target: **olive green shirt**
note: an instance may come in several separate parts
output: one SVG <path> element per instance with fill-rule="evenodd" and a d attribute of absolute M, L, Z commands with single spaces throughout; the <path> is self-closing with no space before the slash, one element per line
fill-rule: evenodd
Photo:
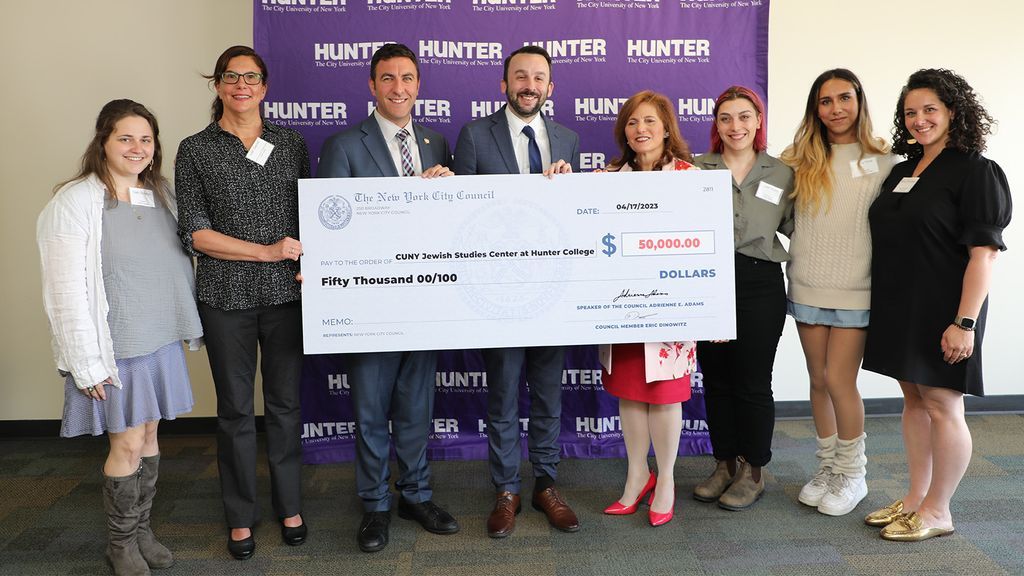
<path fill-rule="evenodd" d="M 780 232 L 788 237 L 794 229 L 793 201 L 790 197 L 793 190 L 794 175 L 792 169 L 765 152 L 760 152 L 753 166 L 742 183 L 732 182 L 733 193 L 734 233 L 735 251 L 749 257 L 776 262 L 789 261 L 789 255 L 775 232 Z M 704 170 L 729 170 L 720 153 L 708 153 L 696 157 L 693 163 Z M 761 181 L 783 190 L 777 204 L 757 195 Z"/>

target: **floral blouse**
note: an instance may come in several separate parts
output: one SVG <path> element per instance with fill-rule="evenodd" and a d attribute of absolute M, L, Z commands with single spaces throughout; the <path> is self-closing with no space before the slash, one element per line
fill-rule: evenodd
<path fill-rule="evenodd" d="M 696 343 L 692 341 L 678 341 L 674 342 L 650 342 L 644 344 L 645 368 L 645 378 L 648 383 L 658 381 L 675 379 L 687 376 L 696 370 Z M 612 345 L 600 345 L 599 350 L 599 358 L 602 365 L 608 373 L 612 373 Z M 664 165 L 661 170 L 681 170 L 700 169 L 684 160 L 677 159 Z M 632 171 L 628 165 L 623 165 L 618 171 Z"/>

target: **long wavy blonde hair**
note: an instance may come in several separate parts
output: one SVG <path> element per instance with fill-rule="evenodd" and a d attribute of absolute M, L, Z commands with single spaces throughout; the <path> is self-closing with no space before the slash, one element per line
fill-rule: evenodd
<path fill-rule="evenodd" d="M 854 87 L 858 105 L 858 114 L 856 126 L 857 139 L 861 149 L 861 158 L 865 154 L 883 154 L 888 152 L 888 145 L 880 138 L 874 137 L 872 124 L 860 80 L 851 70 L 839 68 L 825 71 L 817 77 L 809 90 L 803 119 L 795 134 L 793 142 L 780 156 L 781 160 L 795 170 L 794 190 L 791 195 L 798 210 L 816 214 L 824 205 L 827 211 L 832 197 L 831 145 L 829 141 L 827 128 L 818 117 L 818 105 L 819 93 L 824 83 L 835 78 L 848 82 Z"/>

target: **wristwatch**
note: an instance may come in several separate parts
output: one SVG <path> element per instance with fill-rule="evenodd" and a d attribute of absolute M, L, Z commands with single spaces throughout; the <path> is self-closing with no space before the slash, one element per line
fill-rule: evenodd
<path fill-rule="evenodd" d="M 959 328 L 966 331 L 974 331 L 976 326 L 976 320 L 973 318 L 957 315 L 952 323 Z"/>

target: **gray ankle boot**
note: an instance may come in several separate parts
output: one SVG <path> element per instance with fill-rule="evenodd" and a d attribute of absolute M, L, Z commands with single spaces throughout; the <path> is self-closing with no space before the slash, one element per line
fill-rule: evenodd
<path fill-rule="evenodd" d="M 139 485 L 139 472 L 123 477 L 114 477 L 104 476 L 103 499 L 107 517 L 108 539 L 106 554 L 116 576 L 147 576 L 151 574 L 148 565 L 140 553 L 137 541 Z"/>
<path fill-rule="evenodd" d="M 141 474 L 139 482 L 139 494 L 138 509 L 139 517 L 137 533 L 138 547 L 141 554 L 150 568 L 162 569 L 172 566 L 174 562 L 173 554 L 166 547 L 156 540 L 150 526 L 150 514 L 156 490 L 160 455 L 159 454 L 149 457 L 142 457 L 141 462 Z"/>

